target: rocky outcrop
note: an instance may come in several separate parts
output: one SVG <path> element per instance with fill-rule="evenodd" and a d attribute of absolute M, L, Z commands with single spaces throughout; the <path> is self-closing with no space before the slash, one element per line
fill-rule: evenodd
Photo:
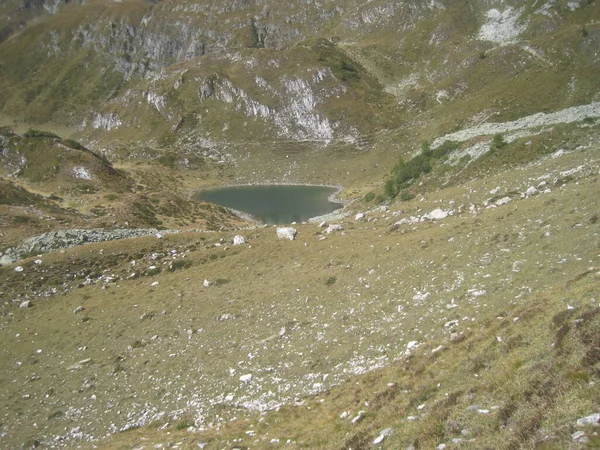
<path fill-rule="evenodd" d="M 6 249 L 4 252 L 0 252 L 0 266 L 11 264 L 29 255 L 49 252 L 85 244 L 92 243 L 154 235 L 162 237 L 163 233 L 176 233 L 180 231 L 176 230 L 159 231 L 153 228 L 148 229 L 116 229 L 112 230 L 98 229 L 75 229 L 54 231 L 23 240 L 18 246 Z"/>

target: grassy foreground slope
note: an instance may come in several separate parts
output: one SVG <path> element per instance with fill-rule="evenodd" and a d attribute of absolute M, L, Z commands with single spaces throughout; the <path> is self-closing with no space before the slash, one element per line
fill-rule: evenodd
<path fill-rule="evenodd" d="M 426 193 L 385 211 L 374 209 L 363 220 L 345 219 L 343 232 L 326 234 L 314 224 L 299 225 L 297 241 L 279 241 L 271 227 L 241 231 L 249 243 L 232 247 L 233 233 L 189 233 L 86 246 L 21 262 L 22 272 L 11 266 L 0 268 L 5 302 L 0 332 L 2 343 L 2 443 L 9 448 L 37 441 L 46 446 L 132 448 L 179 443 L 179 448 L 265 448 L 275 439 L 291 448 L 370 448 L 382 429 L 393 428 L 382 444 L 387 448 L 429 448 L 461 438 L 464 448 L 564 448 L 571 445 L 577 419 L 598 412 L 598 244 L 598 146 L 591 145 L 551 157 Z M 440 220 L 410 221 L 438 209 L 453 213 Z M 522 198 L 532 185 L 539 191 Z M 584 430 L 594 443 L 593 428 Z M 28 299 L 33 307 L 17 307 Z M 352 425 L 361 410 L 364 418 Z"/>

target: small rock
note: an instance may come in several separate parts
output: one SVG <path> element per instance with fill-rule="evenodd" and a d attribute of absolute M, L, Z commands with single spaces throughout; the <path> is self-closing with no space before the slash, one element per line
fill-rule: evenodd
<path fill-rule="evenodd" d="M 443 450 L 447 448 L 447 445 L 443 443 L 441 444 L 439 444 L 436 448 L 436 450 Z"/>
<path fill-rule="evenodd" d="M 205 279 L 203 283 L 204 288 L 205 287 L 209 287 L 211 284 L 211 282 L 209 280 Z"/>
<path fill-rule="evenodd" d="M 34 264 L 39 265 L 43 264 L 42 263 L 42 260 L 40 259 L 38 259 L 34 261 Z"/>
<path fill-rule="evenodd" d="M 373 444 L 377 445 L 382 443 L 385 439 L 388 436 L 393 432 L 392 428 L 385 428 L 380 434 L 373 442 Z"/>
<path fill-rule="evenodd" d="M 279 239 L 281 239 L 294 240 L 297 234 L 297 230 L 295 228 L 289 227 L 285 227 L 281 228 L 277 228 L 276 232 Z"/>
<path fill-rule="evenodd" d="M 501 198 L 497 202 L 496 200 L 496 205 L 498 206 L 502 206 L 511 203 L 512 201 L 511 197 L 507 197 L 509 196 Z"/>
<path fill-rule="evenodd" d="M 365 214 L 361 212 L 356 214 L 355 219 L 357 221 L 359 221 L 365 218 Z"/>
<path fill-rule="evenodd" d="M 239 380 L 245 383 L 248 383 L 252 381 L 253 377 L 253 375 L 251 374 L 246 374 L 239 377 Z"/>
<path fill-rule="evenodd" d="M 246 241 L 244 237 L 240 235 L 236 235 L 233 239 L 233 245 L 242 245 L 246 243 Z"/>
<path fill-rule="evenodd" d="M 25 300 L 18 306 L 21 308 L 30 308 L 34 306 L 33 302 L 30 300 Z"/>
<path fill-rule="evenodd" d="M 78 313 L 83 311 L 86 309 L 82 306 L 79 306 L 75 308 L 73 312 L 76 313 Z"/>
<path fill-rule="evenodd" d="M 589 438 L 587 437 L 585 432 L 581 431 L 576 431 L 578 432 L 574 432 L 571 436 L 573 441 L 584 444 L 589 442 Z"/>
<path fill-rule="evenodd" d="M 534 186 L 530 186 L 525 193 L 525 197 L 530 197 L 538 194 L 539 192 Z"/>
<path fill-rule="evenodd" d="M 351 422 L 352 424 L 356 424 L 361 421 L 364 417 L 365 411 L 359 411 L 357 415 L 353 418 Z"/>
<path fill-rule="evenodd" d="M 330 233 L 337 231 L 341 231 L 344 229 L 342 225 L 338 224 L 331 224 L 333 225 L 329 225 L 327 229 L 324 231 L 328 234 L 332 234 Z"/>
<path fill-rule="evenodd" d="M 407 345 L 407 350 L 411 350 L 417 348 L 419 346 L 419 342 L 417 341 L 410 341 Z"/>
<path fill-rule="evenodd" d="M 341 419 L 347 419 L 345 418 L 349 417 L 350 413 L 347 411 L 343 412 L 339 417 Z"/>
<path fill-rule="evenodd" d="M 16 267 L 15 267 L 14 271 L 16 272 L 20 272 L 19 273 L 24 271 L 24 268 L 22 266 L 18 266 Z"/>
<path fill-rule="evenodd" d="M 155 287 L 159 285 L 159 282 L 157 281 L 155 281 L 149 286 L 154 287 Z"/>
<path fill-rule="evenodd" d="M 579 427 L 583 427 L 591 425 L 592 426 L 596 426 L 596 427 L 600 426 L 600 413 L 596 413 L 589 416 L 581 418 L 577 421 L 576 426 Z"/>
<path fill-rule="evenodd" d="M 328 225 L 326 221 L 322 221 L 319 225 L 320 228 L 324 228 L 328 226 Z"/>
<path fill-rule="evenodd" d="M 442 220 L 446 218 L 450 215 L 450 211 L 446 210 L 442 210 L 441 208 L 438 208 L 428 213 L 423 216 L 423 219 L 430 220 Z"/>

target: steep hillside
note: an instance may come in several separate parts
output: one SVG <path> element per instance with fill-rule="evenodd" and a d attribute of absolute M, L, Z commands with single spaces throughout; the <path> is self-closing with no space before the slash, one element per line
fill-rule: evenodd
<path fill-rule="evenodd" d="M 14 2 L 11 17 L 29 17 L 0 44 L 2 92 L 0 104 L 5 115 L 31 123 L 68 125 L 88 147 L 116 160 L 150 149 L 175 152 L 180 160 L 193 156 L 228 162 L 244 181 L 282 180 L 303 182 L 315 177 L 315 167 L 330 167 L 337 181 L 356 182 L 363 178 L 351 168 L 368 165 L 374 152 L 381 161 L 391 161 L 405 146 L 491 118 L 503 121 L 542 111 L 548 112 L 598 100 L 597 80 L 600 75 L 598 13 L 596 2 L 463 2 L 450 0 L 429 2 L 339 2 L 322 5 L 311 2 L 287 2 L 285 6 L 270 2 L 146 2 L 131 0 L 120 2 L 43 2 L 26 8 Z M 331 164 L 332 155 L 338 155 L 348 163 Z"/>
<path fill-rule="evenodd" d="M 129 448 L 176 445 L 181 448 L 261 448 L 277 444 L 297 448 L 369 448 L 384 428 L 394 432 L 385 436 L 384 448 L 434 448 L 442 444 L 471 448 L 566 448 L 574 442 L 571 435 L 581 430 L 578 439 L 597 440 L 593 426 L 578 428 L 576 421 L 598 412 L 598 225 L 599 150 L 597 142 L 476 179 L 425 193 L 412 200 L 341 221 L 344 229 L 328 233 L 316 224 L 300 224 L 296 241 L 278 240 L 273 227 L 214 233 L 184 233 L 94 244 L 31 258 L 0 269 L 4 300 L 0 326 L 2 370 L 0 408 L 7 413 L 2 426 L 2 444 L 8 448 L 38 442 L 43 446 Z M 233 233 L 245 236 L 246 244 L 232 245 Z"/>
<path fill-rule="evenodd" d="M 599 192 L 600 172 L 600 10 L 596 0 L 398 0 L 394 1 L 236 0 L 6 0 L 0 3 L 0 343 L 0 448 L 260 448 L 553 449 L 598 448 L 600 416 Z M 275 228 L 250 223 L 224 208 L 191 200 L 197 189 L 232 184 L 287 182 L 339 185 L 346 210 L 324 223 L 297 223 L 295 240 L 279 240 Z"/>

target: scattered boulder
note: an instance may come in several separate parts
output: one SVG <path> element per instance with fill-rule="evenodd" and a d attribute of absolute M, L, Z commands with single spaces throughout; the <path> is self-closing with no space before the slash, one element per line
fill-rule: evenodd
<path fill-rule="evenodd" d="M 211 282 L 209 280 L 205 279 L 203 283 L 204 288 L 205 287 L 209 287 L 211 284 Z"/>
<path fill-rule="evenodd" d="M 281 228 L 277 228 L 277 237 L 280 239 L 294 240 L 297 234 L 297 230 L 295 228 L 289 227 L 283 227 Z"/>
<path fill-rule="evenodd" d="M 359 221 L 365 218 L 365 213 L 361 212 L 356 214 L 355 219 L 357 221 Z"/>
<path fill-rule="evenodd" d="M 243 382 L 248 383 L 252 381 L 253 377 L 254 376 L 250 373 L 251 374 L 247 374 L 240 376 L 239 380 Z"/>
<path fill-rule="evenodd" d="M 79 306 L 75 308 L 73 312 L 76 313 L 78 313 L 83 311 L 86 309 L 82 306 Z"/>
<path fill-rule="evenodd" d="M 511 197 L 506 196 L 496 201 L 496 205 L 498 206 L 502 206 L 511 203 L 512 201 Z"/>
<path fill-rule="evenodd" d="M 352 424 L 355 424 L 359 422 L 364 418 L 365 412 L 366 411 L 359 411 L 358 413 L 351 421 Z"/>
<path fill-rule="evenodd" d="M 22 266 L 18 266 L 16 267 L 15 267 L 14 271 L 16 272 L 20 272 L 19 273 L 24 271 L 24 268 Z"/>
<path fill-rule="evenodd" d="M 324 228 L 328 226 L 328 223 L 326 221 L 322 221 L 319 225 L 320 228 Z"/>
<path fill-rule="evenodd" d="M 331 233 L 336 231 L 340 231 L 344 230 L 343 226 L 339 224 L 332 224 L 328 226 L 328 228 L 324 231 L 328 234 L 332 234 Z"/>
<path fill-rule="evenodd" d="M 19 307 L 22 308 L 30 308 L 34 306 L 33 302 L 30 300 L 26 300 L 21 303 L 20 303 Z"/>
<path fill-rule="evenodd" d="M 244 237 L 240 235 L 236 235 L 233 239 L 233 245 L 242 245 L 246 243 L 246 241 Z"/>
<path fill-rule="evenodd" d="M 538 189 L 533 186 L 530 186 L 524 194 L 524 197 L 530 197 L 538 194 L 539 193 Z"/>
<path fill-rule="evenodd" d="M 596 413 L 579 419 L 576 424 L 577 427 L 581 427 L 590 426 L 600 427 L 600 413 Z"/>
<path fill-rule="evenodd" d="M 450 215 L 450 211 L 448 210 L 443 210 L 440 208 L 438 208 L 428 213 L 423 216 L 423 219 L 428 220 L 442 220 L 446 218 Z"/>
<path fill-rule="evenodd" d="M 377 445 L 382 443 L 385 439 L 387 436 L 391 435 L 392 431 L 393 431 L 392 428 L 387 428 L 382 431 L 381 432 L 377 438 L 373 441 L 373 444 Z"/>
<path fill-rule="evenodd" d="M 581 444 L 585 444 L 589 443 L 589 439 L 584 431 L 575 431 L 571 436 L 572 440 L 576 442 Z"/>

